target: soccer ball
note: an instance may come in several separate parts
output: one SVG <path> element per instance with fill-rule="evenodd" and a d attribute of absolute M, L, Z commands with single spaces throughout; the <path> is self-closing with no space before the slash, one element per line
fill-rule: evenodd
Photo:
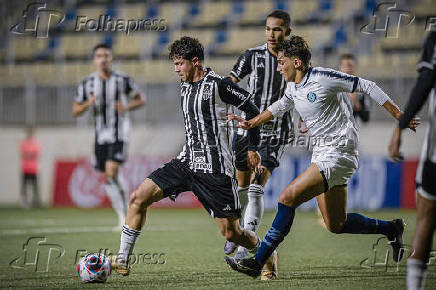
<path fill-rule="evenodd" d="M 111 264 L 109 259 L 100 253 L 89 253 L 80 260 L 78 266 L 78 274 L 81 280 L 88 283 L 97 282 L 102 283 L 107 280 L 111 273 Z"/>

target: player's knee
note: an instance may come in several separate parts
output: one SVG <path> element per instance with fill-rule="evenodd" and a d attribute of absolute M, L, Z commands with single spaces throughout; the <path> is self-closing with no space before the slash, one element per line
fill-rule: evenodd
<path fill-rule="evenodd" d="M 130 203 L 135 205 L 140 208 L 145 209 L 153 203 L 159 200 L 157 197 L 157 193 L 156 193 L 152 190 L 147 190 L 143 188 L 141 186 L 133 192 L 131 196 Z"/>
<path fill-rule="evenodd" d="M 338 234 L 342 233 L 342 231 L 345 221 L 325 221 L 325 223 L 327 230 L 331 232 L 331 233 Z"/>
<path fill-rule="evenodd" d="M 291 186 L 290 186 L 284 190 L 283 191 L 280 195 L 279 198 L 279 202 L 289 207 L 296 207 L 297 205 L 297 197 L 298 195 L 296 190 L 295 187 Z"/>

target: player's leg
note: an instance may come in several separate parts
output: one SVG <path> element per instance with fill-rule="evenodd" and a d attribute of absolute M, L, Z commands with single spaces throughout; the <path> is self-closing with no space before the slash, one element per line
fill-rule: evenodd
<path fill-rule="evenodd" d="M 122 226 L 124 222 L 126 214 L 127 204 L 125 198 L 125 192 L 121 185 L 119 178 L 119 163 L 115 161 L 111 160 L 106 160 L 105 164 L 105 168 L 106 186 L 105 184 L 106 191 L 112 203 L 113 208 L 117 214 L 120 226 Z"/>
<path fill-rule="evenodd" d="M 253 173 L 250 177 L 249 182 L 254 181 L 249 185 L 247 194 L 248 200 L 245 210 L 243 214 L 243 225 L 244 229 L 247 229 L 256 233 L 260 225 L 264 210 L 264 187 L 271 174 L 269 170 L 266 167 L 262 166 L 262 170 L 261 174 L 257 176 Z M 235 259 L 242 259 L 248 257 L 248 250 L 240 245 L 236 254 L 235 255 Z"/>
<path fill-rule="evenodd" d="M 28 179 L 26 174 L 24 173 L 22 173 L 21 180 L 21 199 L 22 207 L 24 208 L 28 208 L 29 206 L 27 191 L 27 181 Z"/>
<path fill-rule="evenodd" d="M 295 210 L 298 206 L 307 201 L 320 194 L 324 191 L 324 180 L 322 175 L 316 164 L 312 163 L 309 167 L 285 188 L 280 195 L 278 205 L 278 209 L 272 225 L 253 258 L 238 260 L 228 257 L 226 259 L 227 263 L 235 270 L 255 277 L 261 275 L 261 270 L 267 260 L 290 231 L 295 215 Z"/>
<path fill-rule="evenodd" d="M 233 149 L 235 157 L 236 177 L 238 184 L 237 190 L 241 205 L 242 215 L 239 221 L 242 228 L 244 225 L 244 217 L 248 201 L 248 193 L 252 172 L 253 171 L 248 168 L 247 159 L 248 141 L 246 137 L 239 135 L 235 133 L 233 140 Z M 238 246 L 234 243 L 230 241 L 226 241 L 224 248 L 224 254 L 228 255 L 234 252 Z"/>
<path fill-rule="evenodd" d="M 40 207 L 41 202 L 40 201 L 39 191 L 38 180 L 38 175 L 36 174 L 32 176 L 33 193 L 32 206 L 32 207 L 36 207 L 36 208 Z"/>
<path fill-rule="evenodd" d="M 335 186 L 317 197 L 318 206 L 321 212 L 326 227 L 330 232 L 338 234 L 348 233 L 349 234 L 382 234 L 388 237 L 393 248 L 393 255 L 394 261 L 399 261 L 402 257 L 402 236 L 404 228 L 402 220 L 385 221 L 385 220 L 370 218 L 358 213 L 346 213 L 347 192 L 347 188 L 344 184 L 340 186 Z"/>
<path fill-rule="evenodd" d="M 132 194 L 129 201 L 129 205 L 125 221 L 121 231 L 120 247 L 115 261 L 113 261 L 113 267 L 120 275 L 128 275 L 130 271 L 128 263 L 129 261 L 129 257 L 133 252 L 136 241 L 141 234 L 141 230 L 145 222 L 146 218 L 147 209 L 151 204 L 160 200 L 164 197 L 161 188 L 148 177 Z"/>
<path fill-rule="evenodd" d="M 429 185 L 426 191 L 422 188 L 423 184 L 417 188 L 417 218 L 415 232 L 412 241 L 412 254 L 407 263 L 407 285 L 408 289 L 425 289 L 425 279 L 427 271 L 427 262 L 428 262 L 433 240 L 433 234 L 436 228 L 436 196 L 428 193 L 432 191 Z M 418 180 L 418 174 L 420 174 L 420 170 L 418 170 L 417 177 Z M 428 170 L 429 168 L 424 168 Z"/>
<path fill-rule="evenodd" d="M 190 180 L 189 171 L 178 159 L 173 159 L 162 167 L 155 170 L 150 175 L 132 194 L 129 200 L 129 206 L 125 222 L 122 229 L 120 248 L 118 256 L 119 260 L 115 268 L 119 274 L 126 275 L 129 273 L 128 260 L 128 256 L 132 253 L 136 240 L 139 236 L 146 219 L 147 208 L 153 203 L 171 195 L 190 190 Z"/>
<path fill-rule="evenodd" d="M 254 249 L 260 244 L 259 239 L 255 233 L 251 231 L 245 229 L 240 226 L 238 217 L 227 217 L 225 218 L 215 218 L 221 233 L 226 239 L 226 240 L 242 246 L 248 249 Z"/>

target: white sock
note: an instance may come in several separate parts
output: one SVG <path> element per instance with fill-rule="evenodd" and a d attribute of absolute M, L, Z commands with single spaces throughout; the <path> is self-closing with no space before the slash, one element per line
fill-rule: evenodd
<path fill-rule="evenodd" d="M 255 184 L 250 184 L 248 192 L 248 202 L 244 217 L 244 228 L 252 231 L 256 233 L 259 227 L 264 210 L 264 201 L 263 197 L 264 193 L 263 186 Z"/>
<path fill-rule="evenodd" d="M 118 216 L 120 226 L 121 225 L 123 225 L 125 220 L 126 210 L 126 204 L 124 196 L 124 192 L 118 182 L 119 181 L 109 178 L 105 186 L 106 191 L 111 201 L 113 209 L 114 209 Z"/>
<path fill-rule="evenodd" d="M 130 228 L 126 225 L 122 226 L 121 236 L 120 247 L 117 258 L 121 259 L 121 261 L 126 262 L 128 262 L 129 254 L 130 256 L 133 252 L 134 247 L 137 240 L 141 232 L 140 230 L 135 230 Z"/>
<path fill-rule="evenodd" d="M 246 229 L 257 233 L 264 210 L 264 206 L 263 193 L 264 195 L 263 186 L 255 184 L 250 184 L 248 191 L 248 203 L 245 211 L 244 218 L 244 229 Z M 247 253 L 247 249 L 241 246 L 238 247 L 238 252 L 242 253 L 243 252 Z"/>
<path fill-rule="evenodd" d="M 128 193 L 128 186 L 126 181 L 122 175 L 120 174 L 118 174 L 118 181 L 119 187 L 122 191 L 122 195 L 124 198 L 124 204 L 125 209 L 124 211 L 126 215 L 128 208 L 129 205 L 128 202 L 128 196 L 126 196 Z M 123 223 L 124 225 L 124 220 Z M 127 201 L 126 199 L 127 197 Z"/>
<path fill-rule="evenodd" d="M 427 271 L 426 263 L 420 260 L 412 258 L 409 258 L 407 262 L 407 289 L 410 290 L 420 290 L 425 288 L 425 279 Z"/>
<path fill-rule="evenodd" d="M 249 187 L 240 187 L 238 186 L 237 190 L 241 205 L 241 217 L 239 222 L 242 228 L 244 225 L 244 221 L 243 223 L 244 217 L 244 216 L 247 204 L 248 204 L 248 199 L 247 195 Z"/>

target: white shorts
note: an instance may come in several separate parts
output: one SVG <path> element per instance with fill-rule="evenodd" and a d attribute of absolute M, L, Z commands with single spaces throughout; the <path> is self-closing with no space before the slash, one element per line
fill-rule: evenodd
<path fill-rule="evenodd" d="M 348 182 L 358 167 L 358 152 L 354 148 L 342 148 L 325 146 L 318 148 L 314 148 L 311 162 L 317 165 L 324 178 L 325 186 L 325 192 L 334 187 L 335 186 L 346 186 Z"/>

